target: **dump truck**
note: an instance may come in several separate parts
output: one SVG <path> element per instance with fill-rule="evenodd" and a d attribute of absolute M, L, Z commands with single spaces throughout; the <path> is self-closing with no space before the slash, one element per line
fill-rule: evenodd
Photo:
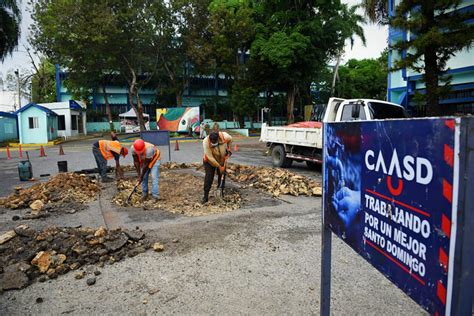
<path fill-rule="evenodd" d="M 272 159 L 273 166 L 286 168 L 291 166 L 293 161 L 301 162 L 305 161 L 308 167 L 313 168 L 317 168 L 322 162 L 323 151 L 322 148 L 323 124 L 326 122 L 335 122 L 361 120 L 372 120 L 394 118 L 401 118 L 408 117 L 403 107 L 397 104 L 384 101 L 368 99 L 348 99 L 330 98 L 327 105 L 317 108 L 314 114 L 316 121 L 295 123 L 287 126 L 269 126 L 266 124 L 262 124 L 260 141 L 265 142 L 268 148 L 268 152 Z"/>

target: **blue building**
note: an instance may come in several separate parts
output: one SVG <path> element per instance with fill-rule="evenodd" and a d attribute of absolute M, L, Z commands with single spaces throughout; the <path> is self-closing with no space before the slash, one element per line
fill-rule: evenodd
<path fill-rule="evenodd" d="M 195 75 L 191 79 L 183 94 L 183 102 L 182 106 L 187 107 L 202 106 L 209 99 L 215 97 L 227 97 L 227 92 L 224 75 L 214 76 Z M 111 107 L 111 112 L 117 114 L 127 112 L 131 108 L 128 97 L 128 87 L 115 84 L 109 84 L 106 88 L 109 103 Z M 144 108 L 144 112 L 154 117 L 156 113 L 156 108 L 167 107 L 176 107 L 175 102 L 171 104 L 160 104 L 156 101 L 157 89 L 154 88 L 140 89 L 140 97 Z M 67 72 L 63 71 L 56 64 L 56 87 L 57 103 L 71 100 L 74 98 L 64 85 L 64 81 L 67 77 Z M 95 111 L 104 114 L 106 113 L 104 95 L 101 88 L 93 92 L 90 108 Z"/>
<path fill-rule="evenodd" d="M 58 117 L 56 113 L 49 109 L 38 104 L 30 103 L 17 111 L 18 122 L 19 138 L 21 144 L 45 144 L 57 138 L 58 136 Z"/>
<path fill-rule="evenodd" d="M 17 116 L 13 113 L 4 112 L 0 112 L 0 142 L 2 141 L 9 140 L 18 139 L 18 133 Z"/>
<path fill-rule="evenodd" d="M 440 101 L 441 104 L 454 108 L 455 113 L 474 113 L 474 56 L 473 51 L 463 50 L 451 58 L 447 65 L 448 71 L 446 73 L 452 76 L 451 87 L 451 92 Z M 410 69 L 402 69 L 388 74 L 388 101 L 403 105 L 408 111 L 413 110 L 413 104 L 412 99 L 416 92 L 424 93 L 425 86 L 422 79 L 422 74 Z M 389 46 L 399 41 L 409 41 L 412 34 L 393 28 L 389 28 Z M 395 50 L 390 50 L 388 60 L 389 67 L 393 67 L 395 61 L 406 57 L 406 51 L 400 53 Z M 474 0 L 464 0 L 457 10 L 470 11 L 474 11 Z M 389 0 L 389 15 L 394 16 L 396 7 L 400 2 L 400 0 Z M 468 24 L 474 21 L 467 21 Z"/>

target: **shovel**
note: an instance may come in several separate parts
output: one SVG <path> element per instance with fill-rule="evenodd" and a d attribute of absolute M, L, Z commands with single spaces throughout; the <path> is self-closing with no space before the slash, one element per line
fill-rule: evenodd
<path fill-rule="evenodd" d="M 227 172 L 226 169 L 227 165 L 227 161 L 230 157 L 230 154 L 226 156 L 224 166 L 225 166 L 223 176 L 222 174 L 222 179 L 218 178 L 218 184 L 217 188 L 215 192 L 215 196 L 216 200 L 221 201 L 223 200 L 224 195 L 223 193 L 225 182 Z"/>
<path fill-rule="evenodd" d="M 141 181 L 135 185 L 132 191 L 128 197 L 126 203 L 127 205 L 130 204 L 131 199 L 133 194 L 137 191 L 138 187 L 141 183 Z M 142 179 L 145 177 L 148 172 L 149 174 L 150 169 L 148 169 L 145 174 L 143 178 Z"/>
<path fill-rule="evenodd" d="M 225 182 L 227 172 L 225 170 L 222 179 L 222 181 L 218 182 L 218 186 L 215 192 L 215 197 L 217 201 L 222 201 L 224 196 L 223 192 L 224 188 L 223 185 Z"/>

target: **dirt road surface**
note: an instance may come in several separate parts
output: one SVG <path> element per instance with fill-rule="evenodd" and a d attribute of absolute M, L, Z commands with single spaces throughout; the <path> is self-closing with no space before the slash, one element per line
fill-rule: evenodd
<path fill-rule="evenodd" d="M 22 290 L 3 292 L 0 296 L 0 315 L 38 314 L 42 315 L 127 314 L 139 315 L 164 314 L 248 314 L 253 315 L 272 314 L 319 314 L 321 242 L 321 199 L 316 197 L 301 197 L 283 196 L 275 199 L 266 193 L 253 192 L 246 197 L 250 200 L 240 209 L 220 214 L 192 217 L 159 210 L 120 207 L 111 202 L 116 190 L 113 184 L 107 184 L 96 201 L 90 203 L 86 209 L 72 213 L 59 213 L 40 219 L 12 221 L 12 216 L 24 214 L 24 210 L 0 210 L 0 233 L 24 223 L 35 228 L 43 228 L 50 225 L 65 226 L 142 228 L 146 233 L 146 237 L 164 244 L 164 252 L 149 251 L 110 265 L 83 267 L 87 277 L 78 280 L 72 272 L 42 283 L 37 282 Z M 336 315 L 358 314 L 381 315 L 401 314 L 406 315 L 424 314 L 423 310 L 348 247 L 337 238 L 333 238 L 332 313 Z M 48 173 L 57 173 L 56 161 L 67 159 L 70 171 L 95 167 L 90 150 L 91 141 L 64 146 L 66 156 L 49 155 L 47 159 L 32 156 L 33 169 Z M 270 159 L 262 155 L 264 147 L 253 139 L 239 142 L 239 151 L 232 156 L 234 162 L 252 165 L 270 165 Z M 0 196 L 9 193 L 17 183 L 14 162 L 0 158 Z M 201 143 L 180 143 L 180 151 L 172 151 L 172 160 L 179 162 L 199 162 L 202 154 Z M 292 171 L 320 180 L 320 174 L 306 169 L 303 164 L 297 164 Z M 97 270 L 101 272 L 94 285 L 87 285 L 86 279 Z M 202 195 L 202 187 L 195 187 L 195 195 Z"/>

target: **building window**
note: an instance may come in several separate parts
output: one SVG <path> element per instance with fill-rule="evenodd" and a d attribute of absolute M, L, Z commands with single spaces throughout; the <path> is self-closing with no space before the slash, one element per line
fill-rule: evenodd
<path fill-rule="evenodd" d="M 66 129 L 65 126 L 65 115 L 59 115 L 58 118 L 58 131 L 64 131 Z"/>
<path fill-rule="evenodd" d="M 39 128 L 38 117 L 30 117 L 28 118 L 29 124 L 29 129 L 34 129 Z"/>
<path fill-rule="evenodd" d="M 78 119 L 77 115 L 72 115 L 71 118 L 71 128 L 72 130 L 76 130 L 78 129 L 77 126 L 77 119 Z"/>

